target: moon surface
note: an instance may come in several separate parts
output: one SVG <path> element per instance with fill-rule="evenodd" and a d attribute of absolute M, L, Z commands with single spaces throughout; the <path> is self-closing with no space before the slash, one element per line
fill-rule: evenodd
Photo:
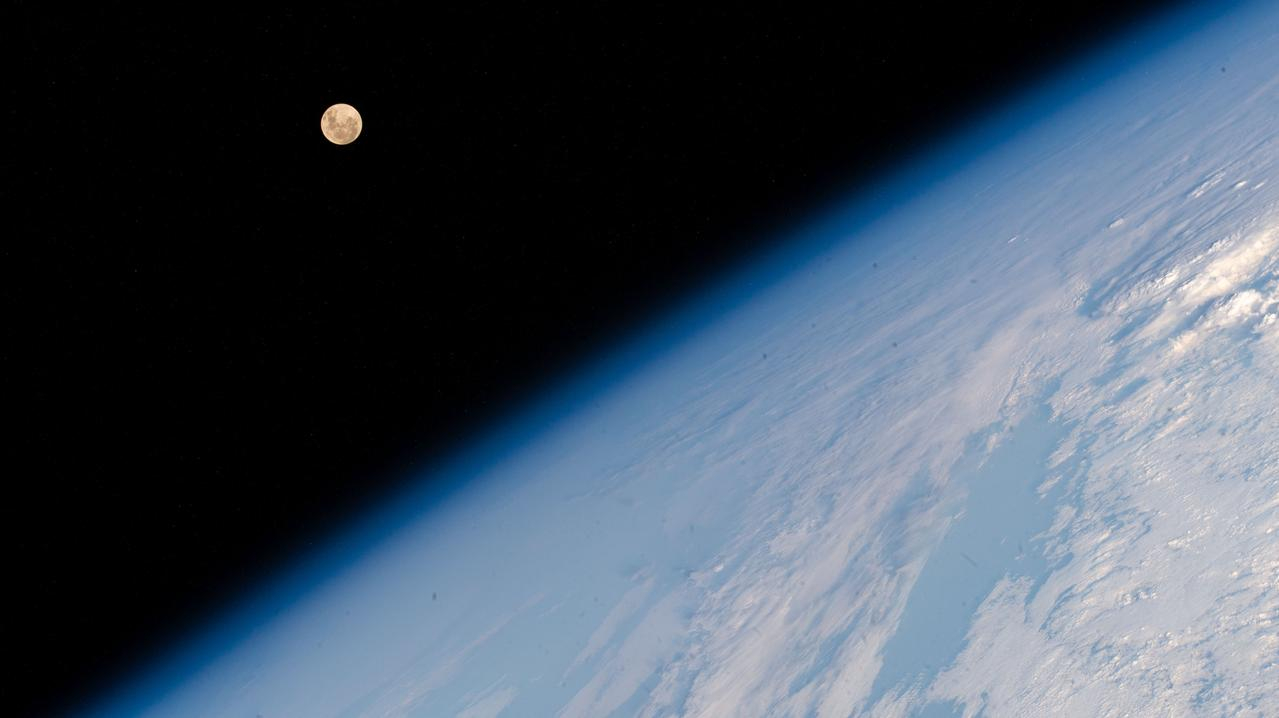
<path fill-rule="evenodd" d="M 353 106 L 343 103 L 339 103 L 331 106 L 324 112 L 321 121 L 321 130 L 326 139 L 337 145 L 346 145 L 355 141 L 360 135 L 362 128 L 362 118 L 360 114 Z"/>

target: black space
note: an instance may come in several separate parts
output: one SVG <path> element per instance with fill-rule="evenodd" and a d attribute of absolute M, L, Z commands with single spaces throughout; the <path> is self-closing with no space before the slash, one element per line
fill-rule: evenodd
<path fill-rule="evenodd" d="M 2 642 L 13 659 L 0 698 L 16 714 L 54 712 L 103 689 L 378 496 L 609 341 L 764 243 L 831 188 L 869 179 L 1018 87 L 1169 3 L 1076 2 L 747 3 L 717 10 L 685 3 L 603 3 L 571 10 L 512 3 L 409 4 L 397 9 L 300 7 L 292 12 L 194 11 L 184 2 L 162 14 L 98 5 L 59 10 L 57 3 L 18 3 L 2 34 L 18 60 L 7 64 L 3 206 L 11 227 L 2 245 L 0 388 L 8 417 L 4 518 L 5 578 Z M 348 148 L 329 145 L 319 134 L 320 113 L 339 100 L 357 106 L 366 120 L 364 135 Z"/>

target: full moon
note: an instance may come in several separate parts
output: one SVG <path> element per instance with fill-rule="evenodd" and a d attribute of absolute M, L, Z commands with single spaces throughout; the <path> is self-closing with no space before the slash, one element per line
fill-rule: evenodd
<path fill-rule="evenodd" d="M 338 145 L 346 145 L 355 141 L 361 133 L 362 127 L 362 119 L 360 114 L 353 106 L 343 103 L 339 103 L 331 106 L 324 112 L 321 121 L 322 134 L 331 142 Z"/>

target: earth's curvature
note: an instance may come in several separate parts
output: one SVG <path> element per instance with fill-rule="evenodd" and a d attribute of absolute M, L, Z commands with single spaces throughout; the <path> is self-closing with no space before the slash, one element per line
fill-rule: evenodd
<path fill-rule="evenodd" d="M 899 182 L 888 199 L 820 220 L 782 259 L 709 296 L 595 381 L 564 389 L 521 425 L 449 469 L 457 488 L 430 501 L 413 494 L 361 529 L 358 550 L 335 549 L 277 596 L 220 628 L 101 712 L 166 716 L 535 716 L 1262 715 L 1279 713 L 1279 6 L 1257 3 L 1179 20 L 1110 51 L 971 135 L 915 184 Z"/>

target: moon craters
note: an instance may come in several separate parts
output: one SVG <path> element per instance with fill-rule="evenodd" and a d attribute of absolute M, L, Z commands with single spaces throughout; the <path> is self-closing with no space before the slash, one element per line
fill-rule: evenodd
<path fill-rule="evenodd" d="M 331 106 L 325 111 L 321 119 L 321 130 L 326 139 L 337 145 L 346 145 L 355 141 L 360 135 L 362 128 L 362 119 L 360 114 L 351 104 L 339 103 Z"/>

